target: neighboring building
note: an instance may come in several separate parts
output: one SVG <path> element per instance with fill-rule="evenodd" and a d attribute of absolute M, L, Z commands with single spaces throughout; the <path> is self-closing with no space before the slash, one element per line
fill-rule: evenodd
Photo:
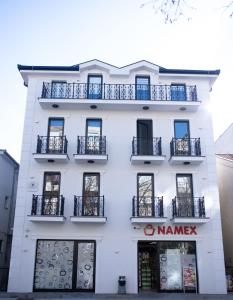
<path fill-rule="evenodd" d="M 233 149 L 233 124 L 231 124 L 225 131 L 216 141 L 215 145 L 216 145 L 217 171 L 220 199 L 220 203 L 222 220 L 223 238 L 224 252 L 226 271 L 227 276 L 228 290 L 233 291 L 233 196 Z"/>
<path fill-rule="evenodd" d="M 17 66 L 28 89 L 18 193 L 8 291 L 13 292 L 50 291 L 92 291 L 96 293 L 118 293 L 118 276 L 126 276 L 126 293 L 137 293 L 145 290 L 157 292 L 171 291 L 175 292 L 188 291 L 203 293 L 226 293 L 226 286 L 217 178 L 211 115 L 207 109 L 209 101 L 209 92 L 220 71 L 166 69 L 146 61 L 142 61 L 120 68 L 95 60 L 69 67 Z M 124 278 L 122 278 L 120 292 L 124 291 Z"/>
<path fill-rule="evenodd" d="M 10 259 L 12 238 L 14 218 L 16 195 L 18 176 L 19 166 L 17 162 L 10 156 L 6 150 L 0 149 L 0 291 L 6 290 L 7 286 L 8 275 L 10 263 Z"/>

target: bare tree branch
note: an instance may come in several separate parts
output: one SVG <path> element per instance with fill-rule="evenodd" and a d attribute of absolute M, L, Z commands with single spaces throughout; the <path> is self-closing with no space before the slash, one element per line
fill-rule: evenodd
<path fill-rule="evenodd" d="M 155 13 L 155 14 L 160 13 L 164 16 L 164 19 L 165 23 L 173 23 L 177 21 L 180 17 L 185 17 L 188 21 L 191 19 L 190 15 L 192 10 L 196 9 L 190 4 L 191 0 L 151 0 L 149 1 L 145 2 L 140 6 L 143 7 L 152 4 L 153 9 Z M 190 11 L 189 12 L 189 13 L 186 12 Z"/>

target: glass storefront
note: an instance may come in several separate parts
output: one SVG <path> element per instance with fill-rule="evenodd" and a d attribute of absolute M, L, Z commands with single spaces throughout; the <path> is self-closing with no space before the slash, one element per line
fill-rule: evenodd
<path fill-rule="evenodd" d="M 197 284 L 196 255 L 196 242 L 181 242 L 161 241 L 159 242 L 153 241 L 151 242 L 139 242 L 138 247 L 139 270 L 138 274 L 139 290 L 153 290 L 158 292 L 169 291 L 174 291 L 197 292 L 198 287 Z"/>
<path fill-rule="evenodd" d="M 65 240 L 61 241 L 55 240 L 38 240 L 37 245 L 35 269 L 34 282 L 34 290 L 85 290 L 94 291 L 94 281 L 95 259 L 95 241 L 73 241 Z"/>

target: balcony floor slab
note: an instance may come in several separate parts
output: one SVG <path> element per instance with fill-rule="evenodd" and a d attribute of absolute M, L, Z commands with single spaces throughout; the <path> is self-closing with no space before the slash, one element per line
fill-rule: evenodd
<path fill-rule="evenodd" d="M 28 220 L 32 222 L 55 222 L 62 223 L 67 219 L 63 216 L 60 216 L 46 215 L 28 215 Z"/>
<path fill-rule="evenodd" d="M 78 223 L 106 223 L 107 219 L 106 217 L 90 216 L 84 216 L 80 217 L 76 216 L 71 216 L 70 218 L 71 222 Z"/>
<path fill-rule="evenodd" d="M 202 218 L 194 217 L 196 218 L 188 217 L 176 217 L 170 220 L 175 224 L 204 224 L 208 222 L 209 220 L 209 218 Z"/>
<path fill-rule="evenodd" d="M 165 156 L 146 155 L 132 155 L 130 161 L 131 159 L 131 163 L 135 165 L 140 165 L 153 164 L 157 165 L 162 163 L 165 159 Z"/>
<path fill-rule="evenodd" d="M 129 110 L 142 111 L 144 106 L 148 106 L 149 110 L 156 111 L 182 111 L 184 110 L 188 112 L 193 112 L 197 111 L 197 110 L 200 105 L 201 101 L 178 101 L 156 100 L 114 100 L 92 99 L 80 99 L 58 98 L 52 98 L 54 99 L 46 98 L 39 98 L 39 103 L 43 109 L 51 109 L 54 105 L 58 105 L 58 109 L 57 107 L 56 110 L 61 109 L 90 109 L 91 104 L 97 106 L 96 110 Z"/>
<path fill-rule="evenodd" d="M 86 154 L 78 155 L 80 154 L 76 154 L 75 153 L 74 158 L 77 163 L 89 163 L 93 162 L 96 163 L 103 164 L 107 163 L 108 159 L 108 155 L 95 155 L 91 154 L 85 155 Z"/>
<path fill-rule="evenodd" d="M 40 154 L 34 153 L 33 156 L 36 161 L 40 163 L 53 162 L 67 163 L 69 160 L 69 158 L 67 154 Z"/>
<path fill-rule="evenodd" d="M 172 165 L 198 165 L 202 163 L 204 161 L 205 157 L 203 156 L 173 156 L 169 159 L 169 163 Z"/>
<path fill-rule="evenodd" d="M 130 219 L 132 224 L 149 224 L 147 223 L 154 224 L 162 224 L 166 222 L 167 218 L 165 217 L 131 217 Z"/>

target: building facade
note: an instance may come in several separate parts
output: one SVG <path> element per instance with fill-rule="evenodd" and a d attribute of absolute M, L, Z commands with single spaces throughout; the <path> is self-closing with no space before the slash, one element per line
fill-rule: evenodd
<path fill-rule="evenodd" d="M 227 277 L 227 286 L 229 291 L 233 291 L 233 232 L 233 201 L 232 197 L 233 191 L 233 184 L 232 186 L 233 178 L 233 146 L 231 142 L 230 142 L 233 138 L 233 124 L 231 124 L 224 132 L 215 142 L 216 148 L 217 173 L 218 177 L 218 181 L 220 200 L 220 204 L 222 220 L 223 241 L 224 251 L 225 264 Z"/>
<path fill-rule="evenodd" d="M 28 89 L 18 193 L 9 284 L 8 290 L 12 292 L 51 291 L 91 291 L 97 293 L 117 293 L 119 276 L 126 276 L 126 293 L 137 293 L 143 291 L 164 292 L 168 291 L 179 292 L 186 291 L 204 293 L 226 293 L 226 288 L 221 225 L 211 116 L 207 108 L 209 103 L 209 92 L 220 71 L 165 69 L 145 60 L 120 68 L 95 60 L 70 67 L 17 66 Z"/>
<path fill-rule="evenodd" d="M 10 156 L 6 150 L 0 149 L 0 291 L 3 291 L 7 289 L 8 274 L 9 270 L 12 239 L 14 218 L 15 207 L 16 199 L 16 195 L 18 176 L 19 166 L 17 162 Z"/>

